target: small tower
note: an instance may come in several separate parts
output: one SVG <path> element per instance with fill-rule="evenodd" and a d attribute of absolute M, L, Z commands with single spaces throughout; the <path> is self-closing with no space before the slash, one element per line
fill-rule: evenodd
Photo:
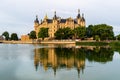
<path fill-rule="evenodd" d="M 36 15 L 36 19 L 35 19 L 34 23 L 38 23 L 39 25 L 38 15 Z"/>
<path fill-rule="evenodd" d="M 55 10 L 53 19 L 57 19 L 56 12 Z"/>
<path fill-rule="evenodd" d="M 81 22 L 81 26 L 85 27 L 85 21 L 84 14 L 82 12 Z"/>
<path fill-rule="evenodd" d="M 77 21 L 77 22 L 80 26 L 81 17 L 80 13 L 80 9 L 78 9 Z"/>
<path fill-rule="evenodd" d="M 53 24 L 56 25 L 58 21 L 57 19 L 59 18 L 56 16 L 56 10 L 54 13 L 53 20 Z"/>
<path fill-rule="evenodd" d="M 82 13 L 82 18 L 84 18 L 84 13 Z"/>
<path fill-rule="evenodd" d="M 44 20 L 48 19 L 47 13 L 44 18 Z"/>
<path fill-rule="evenodd" d="M 81 18 L 80 13 L 80 9 L 78 9 L 78 12 L 77 19 Z"/>
<path fill-rule="evenodd" d="M 34 27 L 35 31 L 36 31 L 39 24 L 38 15 L 36 15 L 36 19 L 34 21 Z"/>

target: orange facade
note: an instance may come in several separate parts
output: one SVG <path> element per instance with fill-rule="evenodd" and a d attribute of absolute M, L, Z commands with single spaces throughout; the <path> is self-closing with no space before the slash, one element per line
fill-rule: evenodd
<path fill-rule="evenodd" d="M 48 34 L 49 32 L 49 38 L 54 38 L 54 33 L 60 28 L 64 28 L 68 27 L 72 29 L 76 28 L 77 27 L 85 27 L 86 23 L 85 25 L 85 20 L 84 15 L 83 13 L 81 17 L 80 10 L 78 10 L 78 14 L 77 14 L 76 18 L 74 18 L 70 17 L 65 19 L 57 16 L 55 11 L 54 15 L 52 19 L 49 19 L 47 15 L 45 16 L 43 20 L 39 21 L 38 18 L 38 16 L 36 16 L 36 20 L 34 22 L 34 30 L 36 31 L 36 35 L 37 35 L 40 29 L 40 28 L 45 27 L 45 28 L 49 28 Z"/>

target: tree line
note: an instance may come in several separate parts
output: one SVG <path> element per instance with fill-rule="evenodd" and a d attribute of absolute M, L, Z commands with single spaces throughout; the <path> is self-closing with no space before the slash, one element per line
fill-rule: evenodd
<path fill-rule="evenodd" d="M 76 28 L 72 29 L 68 27 L 64 28 L 60 28 L 56 31 L 54 35 L 55 35 L 54 39 L 59 39 L 57 40 L 66 39 L 79 39 L 83 40 L 89 38 L 93 38 L 93 39 L 98 41 L 103 40 L 115 40 L 116 37 L 114 36 L 113 27 L 109 25 L 105 24 L 99 24 L 95 25 L 90 25 L 87 27 L 82 27 L 80 26 Z M 41 28 L 38 34 L 38 38 L 42 38 L 44 41 L 44 38 L 49 37 L 48 32 L 49 29 L 47 28 Z M 36 34 L 35 31 L 32 31 L 31 33 L 30 31 L 30 38 L 35 39 L 36 39 L 35 34 Z M 120 39 L 120 35 L 119 34 L 118 39 Z M 33 33 L 34 32 L 34 37 L 33 35 L 32 37 Z"/>
<path fill-rule="evenodd" d="M 19 39 L 17 33 L 13 33 L 10 35 L 8 31 L 6 31 L 2 33 L 2 36 L 4 36 L 5 40 L 18 40 Z"/>
<path fill-rule="evenodd" d="M 105 24 L 99 24 L 95 25 L 90 25 L 87 27 L 82 27 L 80 26 L 76 28 L 72 29 L 68 27 L 64 28 L 60 28 L 53 34 L 55 35 L 54 39 L 59 39 L 57 40 L 66 39 L 79 39 L 84 40 L 90 38 L 94 38 L 92 39 L 97 41 L 104 40 L 116 40 L 114 39 L 120 40 L 120 33 L 118 36 L 114 36 L 113 27 L 109 25 Z M 33 39 L 42 38 L 42 40 L 44 40 L 44 38 L 50 37 L 49 36 L 48 32 L 49 28 L 42 28 L 44 27 L 40 28 L 40 29 L 37 35 L 36 36 L 36 32 L 34 31 L 32 31 L 28 34 L 30 39 Z M 18 37 L 16 33 L 12 33 L 11 36 L 12 37 L 9 37 L 9 33 L 6 31 L 2 34 L 5 38 L 5 40 L 18 40 Z"/>

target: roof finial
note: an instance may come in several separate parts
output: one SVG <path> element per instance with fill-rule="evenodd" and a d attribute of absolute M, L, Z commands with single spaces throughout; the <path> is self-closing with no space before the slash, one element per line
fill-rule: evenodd
<path fill-rule="evenodd" d="M 56 15 L 56 11 L 55 10 L 54 15 Z"/>
<path fill-rule="evenodd" d="M 80 15 L 80 9 L 78 9 L 78 13 L 77 18 L 78 18 L 82 17 Z"/>
<path fill-rule="evenodd" d="M 57 19 L 56 12 L 55 10 L 53 19 Z"/>
<path fill-rule="evenodd" d="M 38 15 L 36 15 L 36 19 L 38 19 Z"/>
<path fill-rule="evenodd" d="M 82 13 L 82 17 L 84 17 L 84 13 Z"/>
<path fill-rule="evenodd" d="M 80 14 L 80 9 L 78 9 L 78 14 Z"/>
<path fill-rule="evenodd" d="M 44 19 L 48 19 L 47 13 L 44 18 Z"/>

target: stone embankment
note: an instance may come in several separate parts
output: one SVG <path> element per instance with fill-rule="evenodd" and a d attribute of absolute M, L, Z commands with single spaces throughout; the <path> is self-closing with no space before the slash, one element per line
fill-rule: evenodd
<path fill-rule="evenodd" d="M 75 44 L 76 42 L 75 41 L 63 40 L 59 40 L 45 41 L 38 41 L 40 42 L 36 41 L 32 40 L 34 41 L 0 41 L 0 43 L 11 44 Z"/>

